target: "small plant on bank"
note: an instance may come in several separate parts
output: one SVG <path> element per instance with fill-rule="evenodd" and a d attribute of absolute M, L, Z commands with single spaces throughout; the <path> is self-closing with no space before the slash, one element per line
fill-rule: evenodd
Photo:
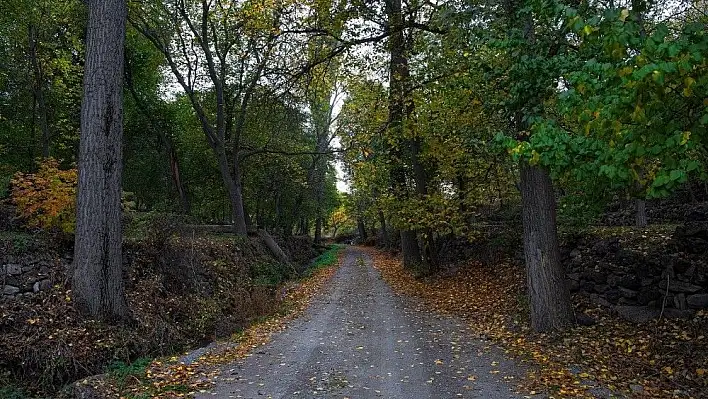
<path fill-rule="evenodd" d="M 308 269 L 304 272 L 304 276 L 307 277 L 311 276 L 314 272 L 318 270 L 332 265 L 336 263 L 338 259 L 338 253 L 344 246 L 337 244 L 329 245 L 329 249 L 316 258 Z"/>
<path fill-rule="evenodd" d="M 142 383 L 142 381 L 145 377 L 147 367 L 151 364 L 151 359 L 146 357 L 142 357 L 128 364 L 122 361 L 116 361 L 108 366 L 108 375 L 115 381 L 116 385 L 121 392 L 128 386 L 134 383 Z"/>

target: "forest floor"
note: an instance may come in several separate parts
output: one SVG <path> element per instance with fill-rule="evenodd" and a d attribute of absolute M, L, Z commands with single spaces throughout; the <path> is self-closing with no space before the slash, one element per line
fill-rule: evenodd
<path fill-rule="evenodd" d="M 705 330 L 708 325 L 708 312 L 700 311 L 688 319 L 664 319 L 638 324 L 623 319 L 609 309 L 591 302 L 582 295 L 573 295 L 573 302 L 576 314 L 583 314 L 595 320 L 594 325 L 575 327 L 563 332 L 547 334 L 533 333 L 528 322 L 528 303 L 526 299 L 524 267 L 511 260 L 500 258 L 491 263 L 468 260 L 449 265 L 438 275 L 420 279 L 402 267 L 398 257 L 373 249 L 367 249 L 384 278 L 396 292 L 413 297 L 421 307 L 429 311 L 459 317 L 465 321 L 475 336 L 486 339 L 502 348 L 508 354 L 528 365 L 526 378 L 521 381 L 521 392 L 542 392 L 552 398 L 708 398 L 708 390 Z"/>
<path fill-rule="evenodd" d="M 319 397 L 338 398 L 443 398 L 515 398 L 524 396 L 514 392 L 518 381 L 526 371 L 488 342 L 473 336 L 468 325 L 457 317 L 421 310 L 410 297 L 396 294 L 382 278 L 379 271 L 373 267 L 372 257 L 361 249 L 349 247 L 343 254 L 340 267 L 322 292 L 305 312 L 285 330 L 244 358 L 223 367 L 211 390 L 197 394 L 197 398 L 288 398 L 292 397 L 313 398 Z"/>

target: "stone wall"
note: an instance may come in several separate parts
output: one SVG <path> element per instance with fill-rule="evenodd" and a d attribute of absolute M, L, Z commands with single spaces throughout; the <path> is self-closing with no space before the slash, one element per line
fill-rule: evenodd
<path fill-rule="evenodd" d="M 708 225 L 695 223 L 678 227 L 671 237 L 658 237 L 657 241 L 639 239 L 640 244 L 616 237 L 594 240 L 583 239 L 565 248 L 564 261 L 567 267 L 568 282 L 572 292 L 580 292 L 586 294 L 595 302 L 603 306 L 616 308 L 620 314 L 634 307 L 644 307 L 648 309 L 664 309 L 664 315 L 687 316 L 697 309 L 708 308 L 708 268 L 706 256 L 708 252 Z"/>
<path fill-rule="evenodd" d="M 36 259 L 28 262 L 15 263 L 11 260 L 0 267 L 0 291 L 2 294 L 1 300 L 11 299 L 21 295 L 28 296 L 40 291 L 49 290 L 52 286 L 52 277 L 50 273 L 51 262 L 41 259 Z"/>
<path fill-rule="evenodd" d="M 23 234 L 3 236 L 0 240 L 0 301 L 13 299 L 22 296 L 31 296 L 37 292 L 49 290 L 57 279 L 61 279 L 71 260 L 66 257 L 59 256 L 55 250 L 42 245 L 32 238 Z"/>

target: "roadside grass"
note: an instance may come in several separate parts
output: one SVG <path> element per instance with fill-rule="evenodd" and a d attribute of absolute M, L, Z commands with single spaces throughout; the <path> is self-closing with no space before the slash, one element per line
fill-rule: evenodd
<path fill-rule="evenodd" d="M 338 244 L 332 244 L 326 251 L 317 257 L 305 271 L 303 274 L 303 277 L 307 278 L 312 276 L 312 274 L 321 269 L 326 268 L 335 264 L 338 260 L 338 255 L 340 251 L 344 248 L 344 245 Z"/>

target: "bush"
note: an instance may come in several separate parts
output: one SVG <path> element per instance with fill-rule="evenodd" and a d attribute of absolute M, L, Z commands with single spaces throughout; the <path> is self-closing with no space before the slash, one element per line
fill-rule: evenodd
<path fill-rule="evenodd" d="M 12 176 L 8 174 L 4 174 L 0 171 L 0 200 L 7 198 L 9 195 L 9 187 Z"/>
<path fill-rule="evenodd" d="M 250 265 L 250 276 L 254 284 L 258 285 L 273 286 L 277 285 L 284 281 L 288 278 L 288 271 L 283 265 L 273 262 L 260 262 Z"/>
<path fill-rule="evenodd" d="M 12 198 L 17 207 L 18 214 L 25 219 L 28 226 L 49 229 L 55 228 L 67 233 L 75 231 L 76 217 L 76 200 L 77 172 L 75 168 L 67 170 L 59 170 L 59 162 L 52 158 L 46 158 L 39 163 L 39 169 L 37 173 L 33 174 L 16 173 L 12 181 Z"/>

